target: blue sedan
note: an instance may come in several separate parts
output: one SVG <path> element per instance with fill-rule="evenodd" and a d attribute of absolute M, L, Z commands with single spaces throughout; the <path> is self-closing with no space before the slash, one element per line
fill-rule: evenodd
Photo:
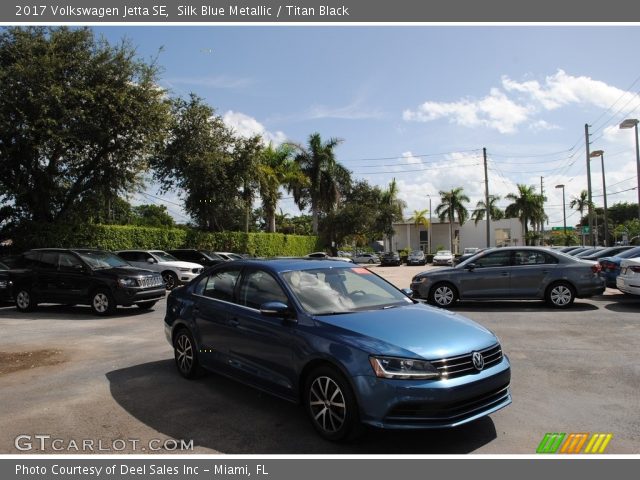
<path fill-rule="evenodd" d="M 621 270 L 620 266 L 623 259 L 640 257 L 640 247 L 635 247 L 613 256 L 603 257 L 598 260 L 602 268 L 601 275 L 605 278 L 607 287 L 617 288 L 616 282 Z"/>
<path fill-rule="evenodd" d="M 186 286 L 175 290 L 168 297 L 165 324 L 166 337 L 174 349 L 176 365 L 180 375 L 194 379 L 203 369 L 212 370 L 304 406 L 314 427 L 323 438 L 335 441 L 355 437 L 363 424 L 381 428 L 404 429 L 455 427 L 481 418 L 510 404 L 510 364 L 495 335 L 483 327 L 459 315 L 418 303 L 370 270 L 344 262 L 284 260 L 242 260 L 216 266 L 206 271 Z"/>

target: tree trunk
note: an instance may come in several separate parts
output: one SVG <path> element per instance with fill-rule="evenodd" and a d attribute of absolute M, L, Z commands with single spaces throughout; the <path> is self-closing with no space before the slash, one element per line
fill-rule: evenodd
<path fill-rule="evenodd" d="M 319 234 L 318 233 L 318 228 L 319 220 L 318 222 L 319 217 L 319 213 L 316 207 L 312 205 L 312 233 L 315 235 Z"/>

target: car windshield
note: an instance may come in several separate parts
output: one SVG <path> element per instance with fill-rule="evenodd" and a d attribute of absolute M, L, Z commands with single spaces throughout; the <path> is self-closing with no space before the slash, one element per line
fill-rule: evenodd
<path fill-rule="evenodd" d="M 326 315 L 352 313 L 358 311 L 392 308 L 412 302 L 409 298 L 390 284 L 367 269 L 355 267 L 356 268 L 330 268 L 285 272 L 281 275 L 305 310 L 314 315 Z"/>
<path fill-rule="evenodd" d="M 151 254 L 159 259 L 159 261 L 167 262 L 171 261 L 175 261 L 179 260 L 175 257 L 166 252 L 162 251 L 152 251 Z"/>
<path fill-rule="evenodd" d="M 91 269 L 101 269 L 117 267 L 129 267 L 130 265 L 120 257 L 110 252 L 102 251 L 77 251 L 78 254 L 86 264 L 88 264 Z"/>
<path fill-rule="evenodd" d="M 0 262 L 0 270 L 9 270 L 9 267 L 3 263 Z"/>
<path fill-rule="evenodd" d="M 451 251 L 439 251 L 435 254 L 438 256 L 448 256 L 452 255 Z"/>
<path fill-rule="evenodd" d="M 412 256 L 419 256 L 423 255 L 423 252 L 421 251 L 413 251 L 409 254 Z"/>

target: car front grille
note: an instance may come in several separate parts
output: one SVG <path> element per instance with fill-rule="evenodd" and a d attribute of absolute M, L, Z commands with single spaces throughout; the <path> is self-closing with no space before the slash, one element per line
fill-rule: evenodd
<path fill-rule="evenodd" d="M 504 405 L 510 401 L 509 385 L 508 383 L 479 395 L 455 402 L 412 402 L 402 403 L 394 407 L 387 413 L 385 420 L 392 423 L 409 423 L 414 424 L 418 423 L 431 426 L 446 425 L 459 422 L 478 414 Z"/>
<path fill-rule="evenodd" d="M 143 277 L 138 279 L 138 281 L 141 287 L 146 288 L 154 287 L 163 285 L 164 283 L 161 276 L 149 276 L 147 277 Z"/>
<path fill-rule="evenodd" d="M 451 379 L 474 373 L 478 373 L 478 370 L 474 367 L 472 357 L 473 353 L 469 353 L 461 356 L 451 357 L 443 359 L 429 361 L 433 366 L 437 368 L 443 379 Z M 484 360 L 484 365 L 483 370 L 497 364 L 502 360 L 503 356 L 500 344 L 496 344 L 493 346 L 479 351 Z"/>

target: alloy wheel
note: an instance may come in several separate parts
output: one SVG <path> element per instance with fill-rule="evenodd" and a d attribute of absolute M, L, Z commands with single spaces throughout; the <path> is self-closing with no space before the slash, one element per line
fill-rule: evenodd
<path fill-rule="evenodd" d="M 310 387 L 309 394 L 309 405 L 312 417 L 317 426 L 325 432 L 330 433 L 334 433 L 341 429 L 345 422 L 347 413 L 346 403 L 344 395 L 339 385 L 331 378 L 327 376 L 318 376 L 313 382 Z"/>
<path fill-rule="evenodd" d="M 562 285 L 558 285 L 553 287 L 550 293 L 551 302 L 555 305 L 560 306 L 566 306 L 571 302 L 573 295 L 569 287 Z"/>
<path fill-rule="evenodd" d="M 25 310 L 29 308 L 31 301 L 30 296 L 28 292 L 24 290 L 22 290 L 17 294 L 16 299 L 16 303 L 19 308 L 23 310 Z"/>
<path fill-rule="evenodd" d="M 95 311 L 102 314 L 106 312 L 109 308 L 109 298 L 104 292 L 100 292 L 95 294 L 93 298 L 93 306 Z"/>
<path fill-rule="evenodd" d="M 437 288 L 436 289 L 433 295 L 435 301 L 438 305 L 445 306 L 449 305 L 453 303 L 454 297 L 454 293 L 450 287 L 444 285 Z"/>
<path fill-rule="evenodd" d="M 175 345 L 176 361 L 179 369 L 185 374 L 189 374 L 192 370 L 194 363 L 194 354 L 192 342 L 188 335 L 181 333 L 177 339 Z"/>

